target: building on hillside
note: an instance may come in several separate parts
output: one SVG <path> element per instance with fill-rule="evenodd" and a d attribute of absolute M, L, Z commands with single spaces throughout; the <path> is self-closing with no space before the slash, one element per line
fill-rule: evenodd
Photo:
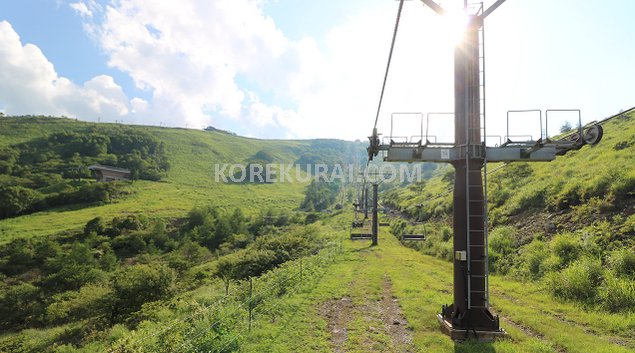
<path fill-rule="evenodd" d="M 131 171 L 126 169 L 109 166 L 97 165 L 92 165 L 87 168 L 93 172 L 97 181 L 105 182 L 121 180 L 130 180 L 131 176 Z"/>

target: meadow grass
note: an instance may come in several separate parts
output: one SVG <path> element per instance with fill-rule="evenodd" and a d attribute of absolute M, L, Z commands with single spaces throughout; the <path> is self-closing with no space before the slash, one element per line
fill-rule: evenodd
<path fill-rule="evenodd" d="M 141 129 L 154 135 L 164 142 L 171 167 L 166 178 L 160 182 L 134 181 L 131 187 L 133 194 L 115 202 L 101 205 L 82 205 L 57 208 L 29 215 L 0 220 L 0 242 L 6 242 L 17 237 L 29 237 L 47 235 L 81 228 L 92 218 L 99 216 L 107 220 L 118 215 L 143 213 L 151 217 L 168 218 L 182 217 L 195 206 L 209 204 L 227 208 L 242 207 L 248 216 L 266 208 L 287 209 L 296 208 L 302 199 L 305 182 L 291 182 L 264 184 L 234 184 L 215 181 L 215 163 L 243 163 L 261 150 L 275 156 L 275 163 L 293 163 L 301 153 L 309 149 L 311 141 L 258 140 L 236 136 L 220 132 L 139 126 L 129 126 L 134 129 Z M 96 124 L 56 118 L 0 118 L 0 147 L 19 143 L 60 131 L 79 131 Z"/>
<path fill-rule="evenodd" d="M 521 283 L 494 276 L 491 281 L 491 294 L 493 310 L 501 315 L 501 325 L 509 334 L 507 338 L 491 343 L 455 343 L 440 331 L 436 316 L 442 305 L 452 303 L 452 264 L 420 253 L 402 246 L 387 230 L 382 228 L 378 247 L 370 247 L 368 242 L 353 242 L 346 240 L 348 233 L 342 229 L 337 233 L 344 241 L 344 252 L 316 286 L 309 291 L 287 299 L 282 299 L 285 310 L 282 315 L 258 324 L 252 335 L 245 339 L 244 352 L 268 351 L 285 352 L 303 351 L 330 352 L 333 348 L 327 328 L 327 321 L 320 309 L 325 302 L 350 298 L 354 308 L 366 308 L 380 300 L 383 281 L 387 278 L 392 282 L 392 294 L 398 301 L 411 331 L 414 345 L 419 352 L 552 352 L 556 351 L 577 352 L 632 352 L 635 347 L 633 333 L 635 314 L 617 315 L 589 311 L 569 303 L 560 302 L 549 295 L 538 285 L 531 283 Z M 394 343 L 373 314 L 360 310 L 352 310 L 347 325 L 347 339 L 344 345 L 346 352 L 394 351 Z"/>

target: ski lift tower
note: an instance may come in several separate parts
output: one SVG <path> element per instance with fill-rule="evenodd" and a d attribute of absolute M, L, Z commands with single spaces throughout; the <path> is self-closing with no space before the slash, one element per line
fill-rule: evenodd
<path fill-rule="evenodd" d="M 581 121 L 576 132 L 554 141 L 541 131 L 539 139 L 519 142 L 509 140 L 497 147 L 487 147 L 482 138 L 485 134 L 484 93 L 484 61 L 483 25 L 485 19 L 506 0 L 498 0 L 485 11 L 483 4 L 472 14 L 468 13 L 468 3 L 464 0 L 467 23 L 462 41 L 456 45 L 454 53 L 455 127 L 455 140 L 453 145 L 424 142 L 396 142 L 392 140 L 387 144 L 381 142 L 376 127 L 370 137 L 369 156 L 371 160 L 382 151 L 386 162 L 441 162 L 453 164 L 455 170 L 453 223 L 454 241 L 454 302 L 444 307 L 438 317 L 443 329 L 452 339 L 460 340 L 472 337 L 482 340 L 491 340 L 506 333 L 500 327 L 498 317 L 492 314 L 489 305 L 488 278 L 487 207 L 482 172 L 488 162 L 537 161 L 549 161 L 572 150 L 577 150 L 588 144 L 596 144 L 602 139 L 602 128 L 599 124 L 583 127 Z M 440 15 L 444 15 L 446 11 L 433 0 L 420 0 Z"/>

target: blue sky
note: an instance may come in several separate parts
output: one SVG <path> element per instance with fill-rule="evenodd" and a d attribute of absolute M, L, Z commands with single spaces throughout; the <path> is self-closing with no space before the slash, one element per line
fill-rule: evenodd
<path fill-rule="evenodd" d="M 245 135 L 264 138 L 301 138 L 324 137 L 364 139 L 371 130 L 398 1 L 388 0 L 312 1 L 300 0 L 194 0 L 180 1 L 120 0 L 26 0 L 0 2 L 0 108 L 5 114 L 39 114 L 64 115 L 91 121 L 111 121 L 196 128 L 212 125 Z M 632 17 L 635 12 L 635 2 L 627 0 L 588 1 L 560 0 L 509 0 L 487 20 L 487 68 L 488 128 L 491 135 L 504 135 L 506 110 L 516 109 L 581 108 L 584 122 L 600 118 L 635 105 L 635 48 L 631 44 L 635 34 Z M 391 112 L 435 112 L 452 110 L 452 28 L 418 1 L 411 0 L 406 3 L 380 123 L 380 133 L 389 134 Z M 418 120 L 399 122 L 392 135 L 416 135 Z M 534 116 L 519 116 L 515 129 L 535 131 Z M 439 118 L 432 123 L 439 136 L 450 128 L 447 119 Z M 554 117 L 558 124 L 572 116 Z M 459 0 L 444 0 L 447 7 Z"/>

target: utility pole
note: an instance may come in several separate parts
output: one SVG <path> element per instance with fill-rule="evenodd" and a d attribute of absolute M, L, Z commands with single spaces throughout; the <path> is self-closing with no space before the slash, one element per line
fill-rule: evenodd
<path fill-rule="evenodd" d="M 482 171 L 488 162 L 535 161 L 549 161 L 572 150 L 578 150 L 585 145 L 598 143 L 602 136 L 602 126 L 595 124 L 583 130 L 581 119 L 576 133 L 556 141 L 551 140 L 541 132 L 541 138 L 536 141 L 514 141 L 509 140 L 498 147 L 487 147 L 482 138 L 485 134 L 485 114 L 480 105 L 485 103 L 480 91 L 486 92 L 481 76 L 484 72 L 484 40 L 483 29 L 484 19 L 506 0 L 499 0 L 486 10 L 481 6 L 476 14 L 467 14 L 467 0 L 465 6 L 467 21 L 464 36 L 454 50 L 455 145 L 440 144 L 418 141 L 381 143 L 376 128 L 370 137 L 369 156 L 370 161 L 381 151 L 385 152 L 384 161 L 397 162 L 432 162 L 452 164 L 455 170 L 453 219 L 454 279 L 453 303 L 443 307 L 438 317 L 441 327 L 453 339 L 459 340 L 473 337 L 482 340 L 491 340 L 506 333 L 500 327 L 498 317 L 489 310 L 487 219 L 486 186 L 483 182 Z M 432 0 L 421 0 L 440 15 L 445 15 L 445 10 Z"/>
<path fill-rule="evenodd" d="M 366 186 L 364 186 L 363 193 L 364 214 L 364 219 L 367 220 L 368 218 L 368 191 Z"/>
<path fill-rule="evenodd" d="M 372 184 L 373 188 L 373 204 L 372 225 L 372 246 L 377 246 L 378 244 L 378 183 L 374 183 Z"/>

